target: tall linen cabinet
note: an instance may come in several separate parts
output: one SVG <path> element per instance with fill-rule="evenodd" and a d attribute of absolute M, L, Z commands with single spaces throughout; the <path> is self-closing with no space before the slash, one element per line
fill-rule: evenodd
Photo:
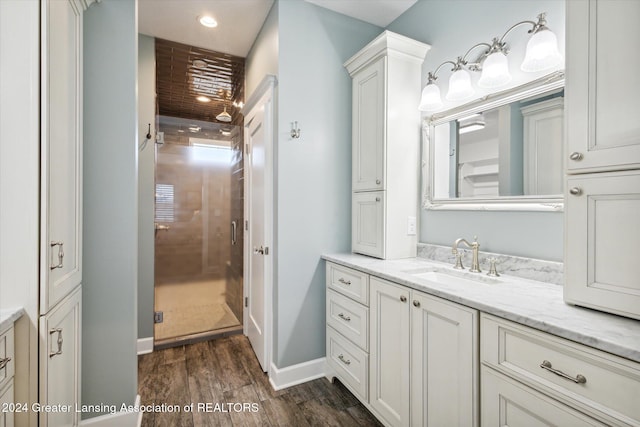
<path fill-rule="evenodd" d="M 421 65 L 430 46 L 386 30 L 344 64 L 352 79 L 352 251 L 384 259 L 414 257 L 416 253 L 416 221 L 419 201 L 420 141 L 420 113 L 417 108 L 421 92 Z"/>
<path fill-rule="evenodd" d="M 72 412 L 40 412 L 39 421 L 40 426 L 79 425 L 80 418 L 74 407 L 80 403 L 80 367 L 82 252 L 82 12 L 89 4 L 74 0 L 42 0 L 41 5 L 41 163 L 40 283 L 39 300 L 39 402 L 44 405 L 71 405 Z"/>
<path fill-rule="evenodd" d="M 637 243 L 640 239 L 640 123 L 637 119 L 640 114 L 640 78 L 636 70 L 640 64 L 640 29 L 635 22 L 640 13 L 640 1 L 622 1 L 590 0 L 567 2 L 566 148 L 565 261 L 564 297 L 567 302 L 638 319 L 640 319 L 640 284 L 637 267 L 638 254 Z M 618 55 L 611 46 L 625 46 L 626 56 L 624 66 L 610 66 Z"/>

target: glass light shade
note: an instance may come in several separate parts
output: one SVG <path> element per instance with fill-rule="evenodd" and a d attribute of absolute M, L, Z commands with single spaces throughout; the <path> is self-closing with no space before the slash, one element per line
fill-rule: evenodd
<path fill-rule="evenodd" d="M 449 80 L 449 88 L 446 97 L 447 100 L 452 101 L 461 101 L 470 98 L 474 93 L 471 83 L 471 77 L 469 72 L 464 69 L 459 69 L 452 74 Z"/>
<path fill-rule="evenodd" d="M 485 88 L 494 88 L 506 85 L 511 81 L 511 76 L 509 72 L 508 61 L 506 55 L 502 52 L 497 51 L 491 54 L 486 58 L 482 64 L 482 74 L 478 82 L 478 86 Z"/>
<path fill-rule="evenodd" d="M 525 58 L 520 68 L 526 72 L 536 72 L 551 69 L 561 64 L 563 59 L 558 49 L 558 44 L 556 35 L 548 29 L 544 29 L 532 35 L 527 44 Z"/>
<path fill-rule="evenodd" d="M 441 97 L 440 90 L 435 83 L 428 83 L 424 88 L 422 92 L 421 100 L 418 109 L 421 111 L 430 111 L 437 110 L 442 108 L 443 104 Z"/>

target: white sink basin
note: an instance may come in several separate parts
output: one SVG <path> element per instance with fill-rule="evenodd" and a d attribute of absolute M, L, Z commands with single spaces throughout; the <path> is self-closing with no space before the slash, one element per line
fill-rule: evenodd
<path fill-rule="evenodd" d="M 485 284 L 500 284 L 503 282 L 497 278 L 489 277 L 482 273 L 472 273 L 467 271 L 453 270 L 435 267 L 426 267 L 424 268 L 406 271 L 404 272 L 418 278 L 431 282 L 452 285 L 466 284 L 470 285 Z"/>

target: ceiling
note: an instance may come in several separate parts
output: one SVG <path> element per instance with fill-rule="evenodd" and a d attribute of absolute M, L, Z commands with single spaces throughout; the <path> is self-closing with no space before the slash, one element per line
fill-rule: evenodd
<path fill-rule="evenodd" d="M 139 32 L 147 35 L 242 57 L 246 57 L 266 18 L 274 0 L 138 0 L 138 8 Z M 418 0 L 304 0 L 310 3 L 384 28 Z M 218 27 L 212 29 L 204 27 L 198 23 L 197 18 L 204 14 L 211 14 L 218 22 Z"/>

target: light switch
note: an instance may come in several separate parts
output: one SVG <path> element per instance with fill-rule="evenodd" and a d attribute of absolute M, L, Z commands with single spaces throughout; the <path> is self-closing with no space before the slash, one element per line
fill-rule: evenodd
<path fill-rule="evenodd" d="M 414 217 L 410 216 L 409 218 L 408 216 L 407 229 L 407 235 L 416 235 L 416 217 Z"/>

